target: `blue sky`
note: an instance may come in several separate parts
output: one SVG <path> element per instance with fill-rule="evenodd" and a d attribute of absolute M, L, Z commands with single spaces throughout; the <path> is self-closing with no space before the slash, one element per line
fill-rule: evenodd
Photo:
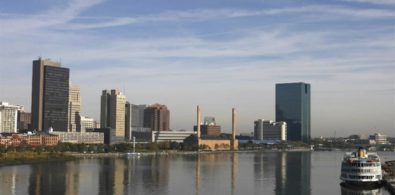
<path fill-rule="evenodd" d="M 307 82 L 312 84 L 312 136 L 332 136 L 336 130 L 337 135 L 368 134 L 376 131 L 395 136 L 395 0 L 280 1 L 270 0 L 201 0 L 197 1 L 175 0 L 115 0 L 36 0 L 26 1 L 2 0 L 0 4 L 0 100 L 23 105 L 30 111 L 31 79 L 31 62 L 39 56 L 61 61 L 63 66 L 71 68 L 71 81 L 81 88 L 83 114 L 98 119 L 100 94 L 102 89 L 118 88 L 124 91 L 129 101 L 138 104 L 159 102 L 168 105 L 171 111 L 171 128 L 176 129 L 191 129 L 194 122 L 195 106 L 199 104 L 203 110 L 203 115 L 214 116 L 225 131 L 229 131 L 231 108 L 236 106 L 238 113 L 238 127 L 242 133 L 253 130 L 253 120 L 260 118 L 274 120 L 274 85 L 280 82 Z"/>

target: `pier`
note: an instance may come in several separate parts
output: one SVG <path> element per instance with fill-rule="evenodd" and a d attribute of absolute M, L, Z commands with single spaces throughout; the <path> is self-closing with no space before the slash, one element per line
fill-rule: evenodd
<path fill-rule="evenodd" d="M 391 194 L 395 194 L 395 160 L 393 161 L 389 161 L 385 162 L 385 163 L 382 167 L 384 173 L 384 177 L 383 180 L 385 185 L 387 189 Z"/>

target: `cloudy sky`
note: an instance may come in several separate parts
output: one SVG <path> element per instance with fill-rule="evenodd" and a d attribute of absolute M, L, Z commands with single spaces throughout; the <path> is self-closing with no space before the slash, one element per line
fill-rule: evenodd
<path fill-rule="evenodd" d="M 195 105 L 202 105 L 203 115 L 216 117 L 217 121 L 225 130 L 229 131 L 232 106 L 238 109 L 238 127 L 241 132 L 250 132 L 253 128 L 253 120 L 261 118 L 274 120 L 275 82 L 309 82 L 312 87 L 312 136 L 319 136 L 343 136 L 351 134 L 368 134 L 378 131 L 395 137 L 395 0 L 313 0 L 309 1 L 247 0 L 165 0 L 31 0 L 27 1 L 1 0 L 0 8 L 0 100 L 23 105 L 30 111 L 32 61 L 40 56 L 63 62 L 63 66 L 71 68 L 71 81 L 81 88 L 83 114 L 98 119 L 101 90 L 115 88 L 123 90 L 130 102 L 137 104 L 160 102 L 167 105 L 171 111 L 171 129 L 191 129 L 195 119 Z"/>

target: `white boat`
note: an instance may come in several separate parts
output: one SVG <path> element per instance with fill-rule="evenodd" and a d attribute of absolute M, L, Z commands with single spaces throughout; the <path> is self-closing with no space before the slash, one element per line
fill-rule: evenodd
<path fill-rule="evenodd" d="M 340 179 L 344 181 L 346 184 L 359 185 L 365 186 L 375 184 L 381 184 L 383 178 L 382 173 L 381 162 L 379 156 L 375 153 L 367 153 L 365 149 L 359 148 L 357 152 L 347 152 L 344 156 L 341 167 L 341 174 Z"/>

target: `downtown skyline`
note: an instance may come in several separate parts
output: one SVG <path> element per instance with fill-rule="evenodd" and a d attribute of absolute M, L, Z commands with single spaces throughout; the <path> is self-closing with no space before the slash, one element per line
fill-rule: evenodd
<path fill-rule="evenodd" d="M 380 132 L 394 137 L 395 100 L 395 62 L 394 11 L 395 5 L 393 1 L 345 0 L 328 3 L 324 1 L 305 1 L 301 3 L 265 1 L 230 1 L 226 3 L 204 1 L 199 5 L 192 2 L 184 3 L 177 1 L 166 5 L 158 1 L 136 2 L 121 1 L 112 4 L 108 1 L 73 1 L 36 1 L 37 5 L 18 6 L 12 2 L 0 2 L 0 25 L 8 27 L 0 29 L 0 69 L 0 100 L 22 105 L 29 111 L 31 88 L 31 62 L 39 56 L 61 61 L 63 67 L 70 68 L 70 80 L 81 88 L 82 113 L 100 119 L 100 90 L 118 88 L 125 94 L 127 100 L 134 104 L 159 103 L 166 104 L 172 112 L 171 119 L 171 130 L 185 129 L 191 130 L 194 123 L 194 105 L 201 105 L 208 116 L 215 116 L 218 124 L 222 126 L 225 132 L 230 132 L 231 120 L 228 107 L 237 107 L 239 116 L 238 129 L 240 133 L 253 131 L 253 121 L 258 118 L 275 120 L 275 84 L 287 82 L 306 82 L 311 84 L 312 136 L 333 136 L 334 132 L 339 136 Z M 154 2 L 160 6 L 150 7 Z"/>

